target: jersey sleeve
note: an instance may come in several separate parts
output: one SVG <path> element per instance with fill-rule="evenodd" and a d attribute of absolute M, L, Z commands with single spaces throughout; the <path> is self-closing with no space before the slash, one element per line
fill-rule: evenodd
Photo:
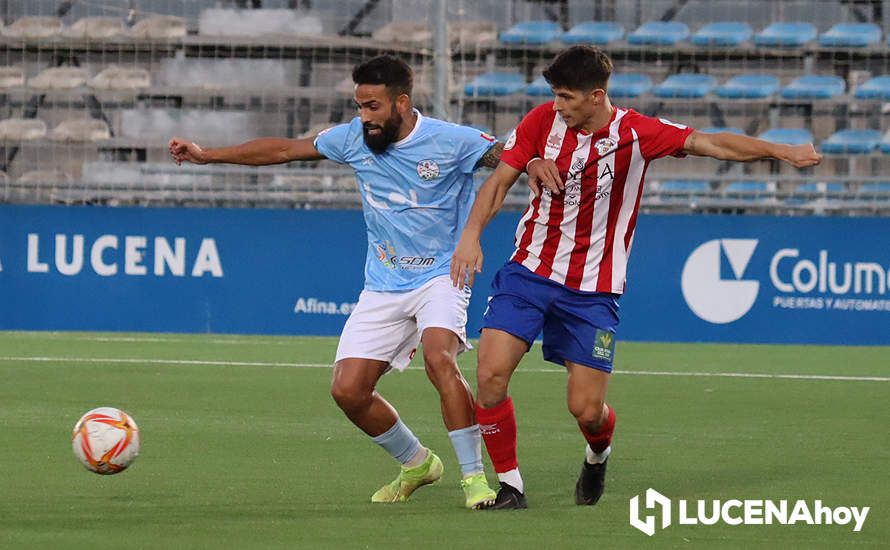
<path fill-rule="evenodd" d="M 494 137 L 474 128 L 455 125 L 455 132 L 457 133 L 458 141 L 457 153 L 459 157 L 459 164 L 461 172 L 465 174 L 471 174 L 477 169 L 477 164 L 482 157 L 497 141 Z"/>
<path fill-rule="evenodd" d="M 349 155 L 354 137 L 354 123 L 347 123 L 338 125 L 322 131 L 314 140 L 314 145 L 318 152 L 328 159 L 340 163 L 348 163 Z"/>
<path fill-rule="evenodd" d="M 686 155 L 683 151 L 686 139 L 695 129 L 663 118 L 646 117 L 641 115 L 643 124 L 634 125 L 640 133 L 639 140 L 641 153 L 649 161 L 668 156 L 682 157 Z"/>
<path fill-rule="evenodd" d="M 506 143 L 500 160 L 520 171 L 524 171 L 528 162 L 533 158 L 543 156 L 539 151 L 539 147 L 541 131 L 542 113 L 547 111 L 540 106 L 529 112 L 511 134 Z"/>

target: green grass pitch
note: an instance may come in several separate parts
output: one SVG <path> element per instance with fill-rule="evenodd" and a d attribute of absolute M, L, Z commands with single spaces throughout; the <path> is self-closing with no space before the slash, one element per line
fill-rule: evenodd
<path fill-rule="evenodd" d="M 348 422 L 329 397 L 328 389 L 335 338 L 94 334 L 0 332 L 0 548 L 509 548 L 792 548 L 885 547 L 890 534 L 890 348 L 621 344 L 608 398 L 619 416 L 603 501 L 593 508 L 573 505 L 573 487 L 583 455 L 583 441 L 565 407 L 565 374 L 532 350 L 514 376 L 511 389 L 517 409 L 520 460 L 531 509 L 509 513 L 463 510 L 458 468 L 440 417 L 437 396 L 420 368 L 384 377 L 380 388 L 426 445 L 438 451 L 447 468 L 441 483 L 417 491 L 408 504 L 372 506 L 368 497 L 398 471 L 391 459 Z M 871 506 L 863 531 L 853 534 L 851 525 L 688 526 L 675 524 L 649 538 L 629 525 L 629 499 L 651 487 L 675 499 L 819 499 L 829 506 Z M 70 431 L 80 414 L 103 404 L 123 408 L 138 421 L 143 439 L 141 455 L 126 473 L 104 477 L 87 472 L 71 453 Z M 474 385 L 474 352 L 460 359 L 468 380 Z M 871 377 L 875 380 L 823 378 L 819 376 Z M 724 372 L 763 376 L 716 376 Z M 490 483 L 495 484 L 494 473 L 486 462 Z"/>

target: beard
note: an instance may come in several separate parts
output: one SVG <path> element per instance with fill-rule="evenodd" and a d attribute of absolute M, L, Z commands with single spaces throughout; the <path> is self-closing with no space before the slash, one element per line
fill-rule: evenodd
<path fill-rule="evenodd" d="M 376 154 L 381 154 L 385 152 L 389 145 L 397 141 L 399 130 L 403 120 L 401 116 L 394 108 L 391 115 L 382 126 L 370 123 L 363 124 L 363 135 L 366 145 Z M 369 130 L 379 129 L 381 131 L 376 134 L 369 134 Z"/>

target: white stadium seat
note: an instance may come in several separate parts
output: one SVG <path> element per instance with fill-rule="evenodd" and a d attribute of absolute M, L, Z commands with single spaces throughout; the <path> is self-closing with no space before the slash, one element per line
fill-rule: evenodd
<path fill-rule="evenodd" d="M 151 87 L 151 79 L 149 71 L 143 68 L 137 67 L 126 67 L 113 65 L 104 69 L 94 77 L 89 80 L 89 86 L 93 88 L 105 90 L 133 90 Z"/>
<path fill-rule="evenodd" d="M 69 38 L 97 40 L 103 40 L 116 37 L 124 34 L 126 30 L 122 19 L 113 17 L 85 17 L 76 21 L 69 27 L 62 31 L 62 35 Z"/>
<path fill-rule="evenodd" d="M 62 31 L 63 27 L 62 21 L 58 17 L 46 16 L 28 16 L 19 18 L 3 30 L 3 34 L 8 37 L 26 39 L 37 39 L 48 38 L 57 35 Z"/>
<path fill-rule="evenodd" d="M 184 18 L 175 16 L 154 16 L 138 21 L 129 31 L 130 36 L 134 38 L 153 39 L 170 39 L 181 38 L 187 34 L 186 20 Z"/>
<path fill-rule="evenodd" d="M 10 66 L 6 67 L 0 67 L 0 89 L 23 87 L 25 83 L 24 71 L 22 67 L 18 66 Z"/>
<path fill-rule="evenodd" d="M 5 120 L 0 121 L 0 140 L 7 141 L 28 141 L 40 139 L 46 136 L 47 132 L 47 126 L 44 121 L 37 119 L 10 118 Z"/>
<path fill-rule="evenodd" d="M 103 120 L 95 119 L 70 119 L 62 122 L 50 132 L 48 137 L 53 141 L 62 142 L 89 142 L 111 138 L 108 126 Z"/>
<path fill-rule="evenodd" d="M 79 67 L 55 67 L 45 69 L 28 81 L 28 86 L 32 88 L 51 90 L 59 90 L 76 88 L 85 85 L 90 73 L 86 69 Z"/>

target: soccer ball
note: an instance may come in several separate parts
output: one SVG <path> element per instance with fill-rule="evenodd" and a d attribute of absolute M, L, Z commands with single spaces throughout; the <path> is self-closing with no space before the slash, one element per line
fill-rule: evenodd
<path fill-rule="evenodd" d="M 73 429 L 72 438 L 72 446 L 74 454 L 87 469 L 98 474 L 108 475 L 119 473 L 128 467 L 137 456 L 140 448 L 140 437 L 138 427 L 134 419 L 123 411 L 110 407 L 101 407 L 89 411 L 80 418 Z"/>

